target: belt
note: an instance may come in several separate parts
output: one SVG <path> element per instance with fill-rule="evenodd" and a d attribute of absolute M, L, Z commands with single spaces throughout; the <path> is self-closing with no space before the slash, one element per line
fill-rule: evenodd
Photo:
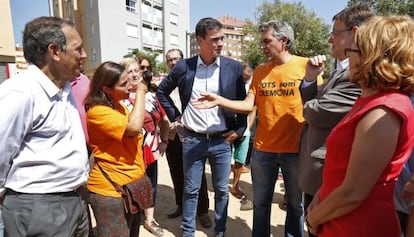
<path fill-rule="evenodd" d="M 44 195 L 59 196 L 63 196 L 67 197 L 74 196 L 81 196 L 82 193 L 85 192 L 85 188 L 86 187 L 82 186 L 76 189 L 76 190 L 64 192 L 45 193 L 28 193 L 18 192 L 11 189 L 6 189 L 5 195 Z"/>
<path fill-rule="evenodd" d="M 184 127 L 184 132 L 188 134 L 195 137 L 204 138 L 208 140 L 215 139 L 219 139 L 224 137 L 222 135 L 228 131 L 223 131 L 212 133 L 199 133 Z"/>

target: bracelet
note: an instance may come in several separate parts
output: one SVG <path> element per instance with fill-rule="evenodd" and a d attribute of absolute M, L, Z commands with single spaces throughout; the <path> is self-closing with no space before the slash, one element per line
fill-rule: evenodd
<path fill-rule="evenodd" d="M 169 143 L 169 139 L 161 139 L 161 143 L 168 144 Z"/>

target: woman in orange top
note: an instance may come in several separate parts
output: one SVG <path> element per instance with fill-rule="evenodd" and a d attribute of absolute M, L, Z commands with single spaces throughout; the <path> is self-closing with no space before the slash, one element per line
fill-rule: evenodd
<path fill-rule="evenodd" d="M 145 83 L 138 83 L 135 98 L 136 103 L 130 113 L 126 106 L 120 105 L 120 101 L 129 97 L 129 92 L 131 88 L 125 68 L 119 64 L 112 62 L 105 62 L 96 69 L 91 82 L 90 91 L 86 100 L 85 105 L 87 112 L 87 124 L 90 141 L 90 146 L 95 160 L 87 185 L 90 203 L 97 223 L 97 236 L 139 236 L 140 214 L 131 215 L 124 212 L 122 197 L 103 174 L 101 169 L 108 175 L 113 182 L 122 185 L 141 178 L 145 173 L 145 169 L 142 156 L 142 145 L 143 139 L 142 130 L 144 114 L 144 102 L 147 89 Z"/>

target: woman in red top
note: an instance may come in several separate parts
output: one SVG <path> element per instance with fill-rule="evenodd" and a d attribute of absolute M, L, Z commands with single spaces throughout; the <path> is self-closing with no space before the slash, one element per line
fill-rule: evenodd
<path fill-rule="evenodd" d="M 414 21 L 408 16 L 383 16 L 371 18 L 362 24 L 356 34 L 353 46 L 345 49 L 345 54 L 350 58 L 350 68 L 351 80 L 361 86 L 362 90 L 361 96 L 355 103 L 352 109 L 334 129 L 327 139 L 327 155 L 323 175 L 323 185 L 308 209 L 307 224 L 310 232 L 319 236 L 379 236 L 396 237 L 400 235 L 399 225 L 393 202 L 393 193 L 397 178 L 412 149 L 414 142 L 414 113 L 408 95 L 414 92 Z"/>

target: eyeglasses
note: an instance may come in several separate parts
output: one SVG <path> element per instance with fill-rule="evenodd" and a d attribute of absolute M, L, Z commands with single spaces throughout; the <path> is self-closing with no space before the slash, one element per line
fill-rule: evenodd
<path fill-rule="evenodd" d="M 346 28 L 348 29 L 337 30 L 333 30 L 330 32 L 330 36 L 334 36 L 339 34 L 343 32 L 350 31 L 353 29 L 351 28 Z"/>
<path fill-rule="evenodd" d="M 140 69 L 143 70 L 151 70 L 151 67 L 148 65 L 140 65 Z"/>
<path fill-rule="evenodd" d="M 361 52 L 362 51 L 358 49 L 346 48 L 345 47 L 344 52 L 345 56 L 348 57 L 349 57 L 349 53 L 351 52 L 360 54 Z"/>
<path fill-rule="evenodd" d="M 167 59 L 167 61 L 168 63 L 176 61 L 176 62 L 180 60 L 182 58 L 178 57 L 174 57 L 176 58 L 171 58 Z"/>

